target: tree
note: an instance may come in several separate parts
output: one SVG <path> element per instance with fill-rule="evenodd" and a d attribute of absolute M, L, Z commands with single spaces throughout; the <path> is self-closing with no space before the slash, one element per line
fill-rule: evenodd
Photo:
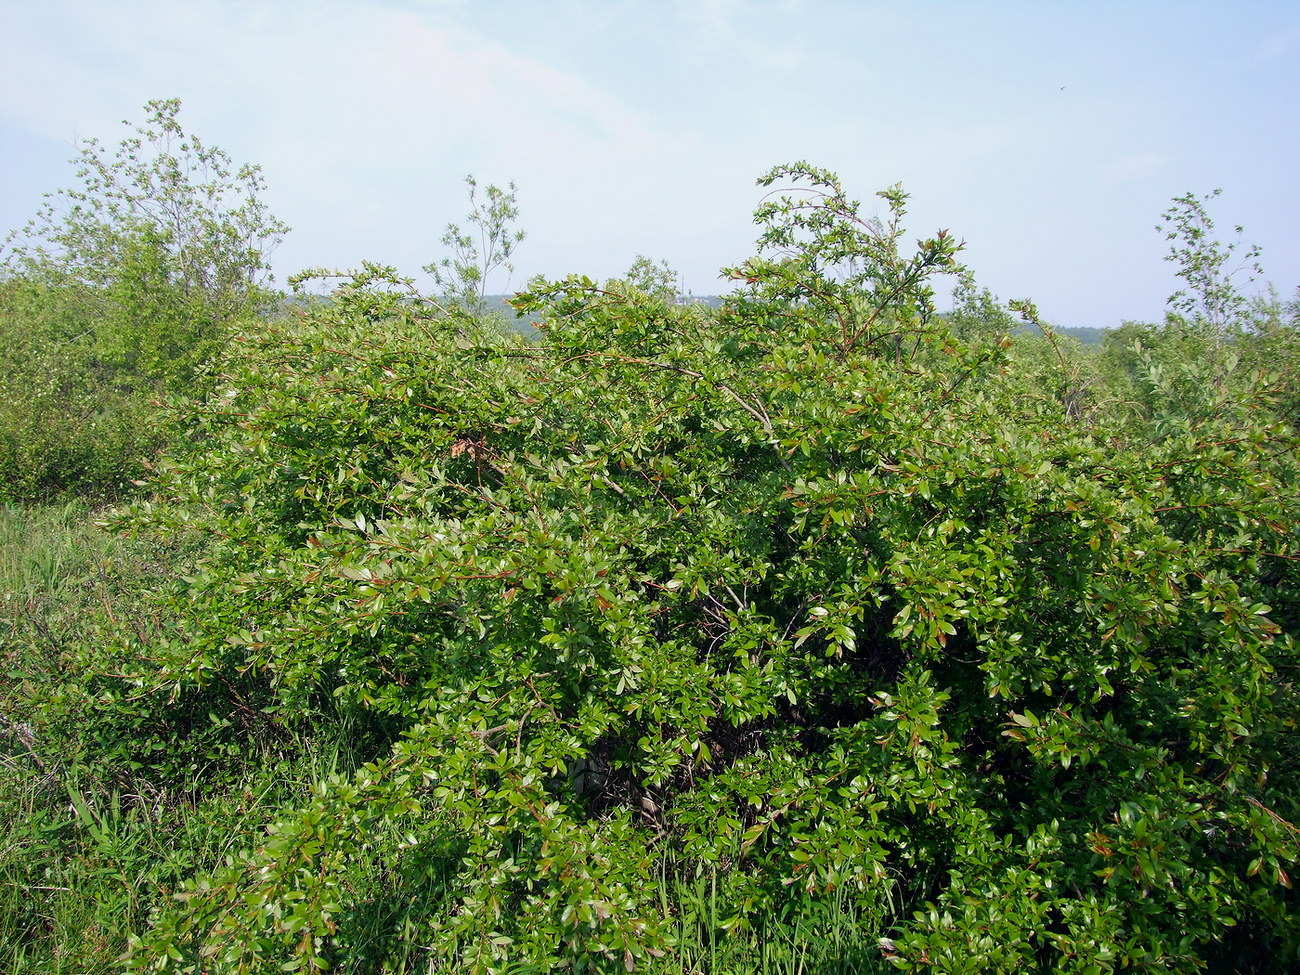
<path fill-rule="evenodd" d="M 1021 325 L 1014 314 L 997 299 L 990 290 L 977 288 L 973 274 L 966 272 L 961 275 L 953 293 L 953 310 L 947 316 L 956 336 L 968 342 L 996 340 L 1016 333 Z"/>
<path fill-rule="evenodd" d="M 656 263 L 648 257 L 638 254 L 621 280 L 621 283 L 641 291 L 657 300 L 670 304 L 676 303 L 680 299 L 679 276 L 666 259 Z M 620 278 L 607 283 L 607 287 L 620 283 Z"/>
<path fill-rule="evenodd" d="M 1217 189 L 1200 197 L 1190 192 L 1175 198 L 1163 214 L 1157 228 L 1171 244 L 1166 260 L 1178 265 L 1177 274 L 1186 286 L 1170 296 L 1168 303 L 1176 319 L 1206 334 L 1216 341 L 1221 341 L 1229 329 L 1246 327 L 1250 316 L 1250 302 L 1232 279 L 1245 271 L 1252 282 L 1264 272 L 1258 261 L 1260 247 L 1251 245 L 1238 260 L 1236 253 L 1241 244 L 1242 226 L 1234 227 L 1237 239 L 1225 245 L 1213 238 L 1214 224 L 1206 205 L 1222 193 Z"/>
<path fill-rule="evenodd" d="M 78 187 L 61 189 L 46 196 L 46 201 L 26 227 L 9 235 L 5 268 L 11 273 L 55 276 L 60 282 L 102 288 L 160 274 L 179 299 L 200 298 L 205 312 L 219 324 L 245 313 L 260 300 L 259 288 L 270 280 L 269 253 L 289 229 L 270 214 L 259 194 L 266 188 L 259 167 L 246 164 L 236 167 L 227 153 L 185 132 L 179 121 L 179 99 L 148 101 L 146 120 L 112 152 L 95 138 L 79 145 Z"/>
<path fill-rule="evenodd" d="M 0 495 L 12 500 L 36 498 L 66 490 L 114 495 L 140 474 L 141 459 L 159 446 L 158 425 L 149 418 L 149 402 L 161 394 L 202 392 L 202 372 L 236 327 L 264 309 L 268 301 L 269 253 L 287 229 L 268 212 L 260 196 L 265 185 L 257 166 L 235 166 L 226 153 L 185 132 L 178 121 L 180 102 L 173 99 L 147 103 L 147 120 L 111 152 L 95 138 L 79 145 L 77 186 L 49 193 L 33 220 L 8 236 L 0 273 L 0 335 L 6 387 L 0 405 L 0 468 L 6 473 Z M 31 345 L 32 355 L 13 351 Z"/>
<path fill-rule="evenodd" d="M 1098 363 L 1111 395 L 1125 406 L 1132 432 L 1141 437 L 1180 436 L 1203 418 L 1224 418 L 1261 408 L 1294 423 L 1300 386 L 1295 375 L 1296 321 L 1287 319 L 1285 307 L 1273 291 L 1251 296 L 1240 288 L 1239 276 L 1246 273 L 1251 283 L 1264 275 L 1258 246 L 1250 246 L 1239 256 L 1243 227 L 1235 227 L 1236 239 L 1226 244 L 1216 239 L 1207 205 L 1220 191 L 1201 196 L 1190 193 L 1174 198 L 1157 228 L 1171 244 L 1167 257 L 1185 286 L 1170 296 L 1165 320 L 1158 324 L 1127 323 L 1106 335 Z"/>
<path fill-rule="evenodd" d="M 470 211 L 466 216 L 467 226 L 450 222 L 439 241 L 451 250 L 451 254 L 423 268 L 433 279 L 446 306 L 471 318 L 481 319 L 488 316 L 486 300 L 488 281 L 495 270 L 503 269 L 513 274 L 514 267 L 510 260 L 517 245 L 524 240 L 526 232 L 513 226 L 518 217 L 515 183 L 510 182 L 505 190 L 491 184 L 487 186 L 484 201 L 478 198 L 478 181 L 472 176 L 466 176 L 465 182 L 469 189 Z"/>

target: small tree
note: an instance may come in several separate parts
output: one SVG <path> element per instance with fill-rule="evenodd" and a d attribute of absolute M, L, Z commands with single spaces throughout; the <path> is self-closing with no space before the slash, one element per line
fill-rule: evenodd
<path fill-rule="evenodd" d="M 679 275 L 665 259 L 656 263 L 651 258 L 638 254 L 622 279 L 623 283 L 642 292 L 651 297 L 669 304 L 675 304 L 681 295 L 679 284 Z"/>
<path fill-rule="evenodd" d="M 1241 245 L 1242 226 L 1234 227 L 1237 239 L 1226 245 L 1213 238 L 1214 224 L 1205 204 L 1220 195 L 1221 189 L 1200 197 L 1190 192 L 1174 198 L 1157 227 L 1171 244 L 1166 260 L 1178 265 L 1177 275 L 1186 285 L 1169 297 L 1168 304 L 1176 320 L 1198 327 L 1217 340 L 1234 324 L 1238 325 L 1250 317 L 1251 305 L 1249 300 L 1232 280 L 1244 271 L 1252 282 L 1264 272 L 1258 260 L 1261 250 L 1257 245 L 1250 245 L 1238 261 L 1236 253 Z"/>
<path fill-rule="evenodd" d="M 0 271 L 0 358 L 6 377 L 5 397 L 0 401 L 0 462 L 8 486 L 0 494 L 14 500 L 68 490 L 114 493 L 157 441 L 156 426 L 143 417 L 159 392 L 193 391 L 199 374 L 238 322 L 257 312 L 266 301 L 270 279 L 269 254 L 288 228 L 270 215 L 260 196 L 265 184 L 256 165 L 235 166 L 226 153 L 185 132 L 178 121 L 179 100 L 149 101 L 146 121 L 112 151 L 93 138 L 79 145 L 77 185 L 47 194 L 34 219 L 5 238 Z M 20 343 L 39 348 L 39 356 L 15 353 Z"/>
<path fill-rule="evenodd" d="M 1132 431 L 1142 437 L 1182 436 L 1189 423 L 1193 427 L 1211 417 L 1221 418 L 1264 407 L 1289 420 L 1295 419 L 1294 326 L 1286 321 L 1283 305 L 1271 291 L 1250 295 L 1241 289 L 1240 275 L 1254 282 L 1264 275 L 1258 246 L 1242 247 L 1242 226 L 1235 226 L 1235 239 L 1226 244 L 1218 240 L 1206 205 L 1221 193 L 1218 189 L 1201 197 L 1189 192 L 1173 199 L 1156 227 L 1171 244 L 1165 259 L 1173 264 L 1184 286 L 1169 297 L 1166 318 L 1160 325 L 1129 322 L 1105 336 L 1099 367 L 1110 394 L 1125 405 Z"/>
<path fill-rule="evenodd" d="M 80 144 L 77 175 L 81 186 L 49 193 L 35 218 L 5 240 L 11 251 L 4 264 L 9 271 L 21 273 L 58 271 L 69 281 L 105 287 L 130 274 L 131 264 L 122 260 L 133 241 L 157 248 L 166 258 L 168 281 L 184 295 L 200 294 L 222 318 L 240 313 L 270 279 L 269 254 L 289 228 L 271 215 L 259 195 L 266 187 L 258 165 L 235 165 L 227 153 L 184 131 L 177 117 L 182 104 L 176 99 L 148 101 L 146 120 L 111 153 L 95 138 Z"/>
<path fill-rule="evenodd" d="M 511 274 L 515 269 L 510 260 L 516 246 L 523 241 L 526 232 L 513 226 L 518 214 L 515 183 L 510 182 L 505 190 L 490 184 L 485 191 L 486 201 L 478 197 L 478 181 L 472 176 L 465 176 L 471 208 L 466 217 L 467 227 L 451 222 L 439 242 L 451 249 L 451 255 L 423 267 L 433 278 L 447 307 L 481 319 L 488 311 L 486 300 L 488 281 L 493 272 L 503 268 Z"/>

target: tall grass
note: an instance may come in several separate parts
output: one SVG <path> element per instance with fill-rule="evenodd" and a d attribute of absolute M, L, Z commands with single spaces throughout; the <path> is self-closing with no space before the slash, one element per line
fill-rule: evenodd
<path fill-rule="evenodd" d="M 785 901 L 780 913 L 768 912 L 737 923 L 739 897 L 733 891 L 731 867 L 682 864 L 664 858 L 657 875 L 660 904 L 667 915 L 673 919 L 675 948 L 652 969 L 664 975 L 702 975 L 706 973 L 781 975 L 845 975 L 894 971 L 885 961 L 879 945 L 880 932 L 886 928 L 894 906 L 887 898 L 883 903 L 863 902 L 847 888 Z"/>
<path fill-rule="evenodd" d="M 115 647 L 146 646 L 165 626 L 165 612 L 141 594 L 176 570 L 185 547 L 116 536 L 95 525 L 95 513 L 79 502 L 60 505 L 0 508 L 0 972 L 92 973 L 114 969 L 129 932 L 145 922 L 150 905 L 231 843 L 229 808 L 217 816 L 180 798 L 184 790 L 142 789 L 115 768 L 93 765 L 95 742 L 103 736 L 92 681 L 99 658 Z M 224 796 L 209 799 L 224 808 Z"/>
<path fill-rule="evenodd" d="M 160 565 L 144 546 L 108 534 L 93 524 L 91 511 L 78 502 L 60 505 L 0 508 L 0 971 L 93 972 L 109 970 L 124 945 L 124 925 L 132 922 L 139 899 L 136 890 L 147 860 L 166 855 L 170 845 L 160 835 L 135 828 L 149 823 L 147 810 L 117 795 L 83 791 L 73 758 L 81 745 L 58 729 L 67 717 L 68 689 L 79 677 L 79 666 L 113 627 L 128 620 L 139 632 L 157 623 L 137 596 L 137 576 Z"/>

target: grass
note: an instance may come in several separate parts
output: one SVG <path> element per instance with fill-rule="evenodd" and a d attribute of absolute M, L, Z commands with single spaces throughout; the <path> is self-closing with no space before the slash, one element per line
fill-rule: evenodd
<path fill-rule="evenodd" d="M 143 922 L 149 906 L 177 878 L 193 871 L 206 852 L 217 853 L 225 840 L 210 833 L 207 818 L 166 790 L 137 788 L 127 769 L 82 763 L 94 734 L 96 702 L 86 679 L 97 658 L 111 647 L 148 643 L 165 625 L 164 612 L 141 595 L 147 586 L 165 577 L 184 548 L 112 535 L 94 524 L 95 513 L 78 502 L 57 505 L 0 508 L 0 970 L 12 972 L 89 973 L 113 970 L 133 927 Z"/>
<path fill-rule="evenodd" d="M 89 508 L 75 502 L 57 506 L 0 508 L 0 970 L 53 972 L 107 972 L 124 944 L 122 925 L 131 915 L 131 898 L 121 896 L 134 879 L 127 865 L 132 853 L 119 842 L 140 813 L 116 795 L 104 802 L 84 796 L 74 781 L 66 753 L 75 743 L 60 740 L 53 717 L 66 683 L 76 675 L 76 664 L 115 621 L 145 624 L 133 577 L 149 567 L 148 552 L 94 526 Z M 151 855 L 164 852 L 157 842 Z"/>
<path fill-rule="evenodd" d="M 767 975 L 843 975 L 894 971 L 883 959 L 878 940 L 887 923 L 885 915 L 892 906 L 888 903 L 866 906 L 844 888 L 819 896 L 807 895 L 785 901 L 781 913 L 764 914 L 741 925 L 735 924 L 736 900 L 728 891 L 729 869 L 664 862 L 658 876 L 659 898 L 665 912 L 674 919 L 675 950 L 652 969 L 665 975 L 695 975 L 699 973 L 763 973 Z"/>

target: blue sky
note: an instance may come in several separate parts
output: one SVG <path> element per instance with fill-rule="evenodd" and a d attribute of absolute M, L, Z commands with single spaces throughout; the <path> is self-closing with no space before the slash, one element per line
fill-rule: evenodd
<path fill-rule="evenodd" d="M 1003 298 L 1033 297 L 1045 317 L 1062 325 L 1114 326 L 1125 320 L 1158 320 L 1176 282 L 1155 222 L 1173 195 L 1224 188 L 1210 210 L 1226 240 L 1237 223 L 1261 247 L 1269 279 L 1288 297 L 1300 280 L 1300 2 L 1270 2 L 918 2 L 855 0 L 262 0 L 0 0 L 0 230 L 22 226 L 47 191 L 73 183 L 73 140 L 92 136 L 114 144 L 150 98 L 180 97 L 186 129 L 265 170 L 270 208 L 294 229 L 273 256 L 279 280 L 305 266 L 349 267 L 371 258 L 413 274 L 443 253 L 438 241 L 446 222 L 465 216 L 464 176 L 517 185 L 526 240 L 517 253 L 514 287 L 534 273 L 617 276 L 640 254 L 669 261 L 696 295 L 726 290 L 716 273 L 753 253 L 756 176 L 775 164 L 803 159 L 838 172 L 851 193 L 871 207 L 875 191 L 899 181 L 912 195 L 908 225 L 917 237 L 945 227 L 968 242 L 964 257 L 979 281 Z"/>

